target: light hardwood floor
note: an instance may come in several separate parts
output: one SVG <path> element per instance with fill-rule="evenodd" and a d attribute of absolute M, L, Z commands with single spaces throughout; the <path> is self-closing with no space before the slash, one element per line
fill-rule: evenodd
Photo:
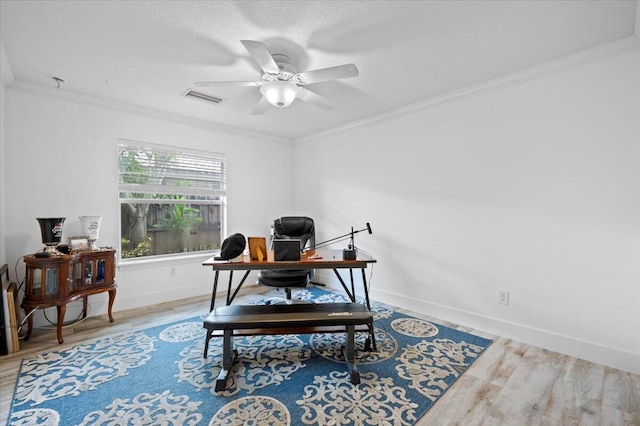
<path fill-rule="evenodd" d="M 484 353 L 458 380 L 418 423 L 418 425 L 628 425 L 640 426 L 640 376 L 567 356 L 522 343 L 451 324 L 419 313 L 404 311 L 409 314 L 495 340 Z M 0 424 L 6 424 L 18 371 L 22 359 L 41 352 L 63 348 L 85 340 L 169 322 L 208 312 L 209 296 L 203 296 L 133 310 L 115 312 L 115 323 L 111 324 L 105 316 L 93 317 L 63 330 L 64 344 L 58 346 L 55 330 L 35 330 L 30 340 L 23 344 L 20 352 L 0 357 Z M 266 289 L 247 287 L 240 293 L 238 303 L 262 296 Z"/>

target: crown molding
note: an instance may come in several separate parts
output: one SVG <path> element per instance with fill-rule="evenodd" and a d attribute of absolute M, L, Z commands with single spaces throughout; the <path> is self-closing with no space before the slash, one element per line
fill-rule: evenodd
<path fill-rule="evenodd" d="M 224 125 L 209 121 L 153 109 L 108 99 L 88 95 L 80 93 L 17 80 L 6 86 L 9 90 L 67 101 L 74 103 L 117 111 L 170 122 L 222 132 L 233 135 L 269 141 L 277 143 L 292 144 L 293 140 L 278 137 L 266 134 Z"/>
<path fill-rule="evenodd" d="M 0 37 L 0 77 L 5 87 L 9 86 L 11 84 L 15 81 L 15 77 L 10 63 L 5 49 L 4 44 Z"/>
<path fill-rule="evenodd" d="M 590 49 L 573 54 L 500 77 L 440 95 L 408 105 L 338 127 L 295 139 L 295 143 L 305 143 L 361 127 L 388 120 L 450 102 L 510 87 L 590 64 L 599 62 L 617 56 L 626 54 L 640 49 L 640 39 L 634 35 Z"/>

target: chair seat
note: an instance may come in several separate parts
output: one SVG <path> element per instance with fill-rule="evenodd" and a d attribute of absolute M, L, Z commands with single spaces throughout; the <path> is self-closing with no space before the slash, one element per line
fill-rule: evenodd
<path fill-rule="evenodd" d="M 309 270 L 285 270 L 281 271 L 277 270 L 266 270 L 261 272 L 258 278 L 258 284 L 273 287 L 306 287 L 309 280 Z"/>

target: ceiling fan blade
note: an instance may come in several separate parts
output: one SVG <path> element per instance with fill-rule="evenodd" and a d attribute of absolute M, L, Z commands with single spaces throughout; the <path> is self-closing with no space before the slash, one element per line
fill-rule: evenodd
<path fill-rule="evenodd" d="M 267 99 L 263 96 L 259 102 L 252 110 L 250 114 L 253 115 L 260 115 L 264 113 L 270 104 L 269 103 Z"/>
<path fill-rule="evenodd" d="M 194 84 L 199 87 L 216 86 L 252 86 L 254 87 L 262 85 L 262 81 L 214 81 L 212 82 L 195 82 Z"/>
<path fill-rule="evenodd" d="M 346 64 L 344 65 L 338 66 L 315 70 L 296 74 L 293 78 L 298 84 L 310 84 L 333 80 L 356 77 L 360 74 L 357 68 L 354 64 Z"/>
<path fill-rule="evenodd" d="M 334 104 L 328 99 L 316 93 L 311 91 L 306 88 L 300 88 L 298 98 L 326 111 L 330 111 L 334 108 Z"/>
<path fill-rule="evenodd" d="M 278 74 L 280 71 L 277 64 L 268 50 L 265 44 L 261 42 L 248 40 L 241 40 L 241 42 L 257 63 L 263 71 L 269 74 Z"/>

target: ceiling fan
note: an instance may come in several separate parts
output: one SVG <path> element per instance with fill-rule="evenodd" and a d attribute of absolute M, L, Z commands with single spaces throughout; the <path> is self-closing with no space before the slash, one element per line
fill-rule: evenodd
<path fill-rule="evenodd" d="M 348 64 L 298 73 L 290 64 L 289 57 L 283 54 L 271 54 L 264 43 L 257 41 L 241 40 L 241 42 L 263 71 L 261 79 L 254 81 L 230 81 L 196 82 L 195 86 L 249 86 L 260 87 L 260 91 L 263 96 L 259 103 L 251 110 L 251 115 L 263 114 L 270 104 L 280 108 L 289 106 L 296 98 L 303 100 L 327 111 L 333 109 L 333 103 L 326 98 L 308 89 L 305 85 L 359 76 L 358 68 L 353 64 Z"/>

